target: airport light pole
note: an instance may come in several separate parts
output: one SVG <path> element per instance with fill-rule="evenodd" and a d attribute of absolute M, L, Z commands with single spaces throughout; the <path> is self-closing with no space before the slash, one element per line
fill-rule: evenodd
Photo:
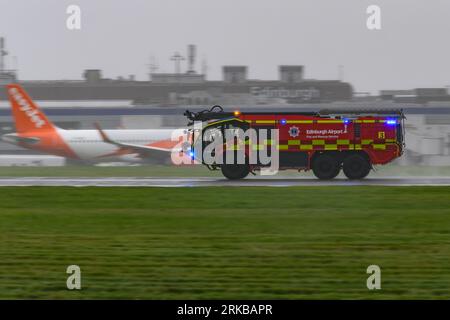
<path fill-rule="evenodd" d="M 175 74 L 179 74 L 181 72 L 180 68 L 181 62 L 182 61 L 186 59 L 178 52 L 175 52 L 173 56 L 169 59 L 173 61 L 174 61 L 175 69 Z"/>
<path fill-rule="evenodd" d="M 4 58 L 8 53 L 5 49 L 5 42 L 3 37 L 0 37 L 0 73 L 4 72 L 5 69 Z"/>

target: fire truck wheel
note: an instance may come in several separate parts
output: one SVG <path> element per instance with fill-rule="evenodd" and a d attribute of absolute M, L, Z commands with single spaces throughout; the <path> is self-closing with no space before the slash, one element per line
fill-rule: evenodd
<path fill-rule="evenodd" d="M 366 177 L 370 172 L 371 166 L 367 158 L 362 156 L 358 154 L 353 154 L 355 155 L 351 155 L 344 159 L 343 166 L 343 171 L 345 175 L 348 179 L 362 179 Z"/>
<path fill-rule="evenodd" d="M 222 165 L 221 168 L 222 174 L 227 178 L 231 180 L 243 179 L 244 178 L 249 174 L 250 170 L 248 165 L 244 164 L 228 164 L 226 165 Z"/>
<path fill-rule="evenodd" d="M 321 154 L 316 157 L 313 161 L 312 169 L 315 176 L 320 179 L 327 180 L 335 178 L 339 174 L 340 170 L 340 165 L 336 158 L 330 155 L 326 154 Z"/>

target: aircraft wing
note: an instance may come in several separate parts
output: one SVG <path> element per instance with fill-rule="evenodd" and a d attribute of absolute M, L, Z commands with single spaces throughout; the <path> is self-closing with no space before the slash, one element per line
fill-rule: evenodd
<path fill-rule="evenodd" d="M 34 137 L 22 137 L 18 135 L 15 133 L 9 133 L 11 134 L 6 134 L 2 136 L 2 139 L 3 141 L 15 144 L 21 143 L 30 144 L 35 144 L 39 142 L 40 142 L 40 138 Z"/>
<path fill-rule="evenodd" d="M 172 148 L 164 148 L 153 146 L 140 145 L 124 143 L 111 140 L 108 136 L 101 128 L 96 122 L 95 126 L 104 142 L 115 145 L 129 151 L 137 153 L 144 157 L 160 156 L 163 154 L 174 152 L 182 152 L 182 147 Z"/>

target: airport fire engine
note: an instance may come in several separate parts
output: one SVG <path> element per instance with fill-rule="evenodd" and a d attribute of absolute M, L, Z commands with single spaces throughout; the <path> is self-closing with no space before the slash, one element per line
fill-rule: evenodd
<path fill-rule="evenodd" d="M 227 179 L 243 179 L 249 174 L 268 167 L 271 163 L 264 161 L 259 153 L 256 157 L 249 154 L 255 150 L 266 150 L 269 156 L 276 150 L 278 157 L 278 170 L 294 169 L 299 170 L 311 170 L 318 179 L 334 179 L 342 169 L 347 179 L 361 179 L 367 176 L 374 165 L 384 165 L 402 155 L 405 146 L 404 137 L 404 115 L 402 110 L 324 110 L 317 112 L 226 112 L 218 105 L 210 109 L 198 112 L 185 111 L 185 115 L 190 121 L 190 154 L 197 161 L 206 165 L 212 170 L 220 170 Z M 234 136 L 232 142 L 221 139 L 220 148 L 216 148 L 211 152 L 215 160 L 206 162 L 205 150 L 211 151 L 209 147 L 217 138 L 226 136 L 226 130 L 244 132 Z M 237 152 L 242 152 L 244 156 L 243 161 L 239 162 Z M 231 162 L 224 160 L 230 155 Z M 254 134 L 246 134 L 250 129 Z M 277 135 L 273 135 L 275 129 Z"/>

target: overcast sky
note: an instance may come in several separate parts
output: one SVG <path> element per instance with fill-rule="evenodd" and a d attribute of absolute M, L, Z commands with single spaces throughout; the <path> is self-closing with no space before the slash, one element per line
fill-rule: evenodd
<path fill-rule="evenodd" d="M 305 66 L 305 78 L 338 79 L 338 65 L 344 65 L 344 80 L 352 83 L 356 91 L 376 91 L 383 89 L 427 87 L 442 87 L 450 85 L 450 0 L 249 0 L 4 0 L 0 0 L 0 35 L 7 38 L 7 47 L 10 52 L 7 62 L 12 67 L 13 56 L 17 56 L 20 79 L 81 79 L 83 70 L 89 68 L 102 69 L 105 77 L 113 78 L 135 74 L 138 80 L 147 80 L 149 57 L 154 54 L 160 66 L 160 71 L 172 72 L 175 68 L 169 58 L 175 50 L 186 55 L 186 46 L 191 43 L 198 45 L 197 70 L 200 70 L 202 57 L 206 57 L 209 66 L 208 79 L 221 79 L 221 65 L 249 65 L 249 78 L 278 79 L 277 68 L 278 64 L 300 64 Z M 80 5 L 82 12 L 82 30 L 70 32 L 66 27 L 66 7 L 71 4 Z M 382 30 L 372 32 L 366 28 L 366 7 L 372 4 L 380 5 Z"/>

